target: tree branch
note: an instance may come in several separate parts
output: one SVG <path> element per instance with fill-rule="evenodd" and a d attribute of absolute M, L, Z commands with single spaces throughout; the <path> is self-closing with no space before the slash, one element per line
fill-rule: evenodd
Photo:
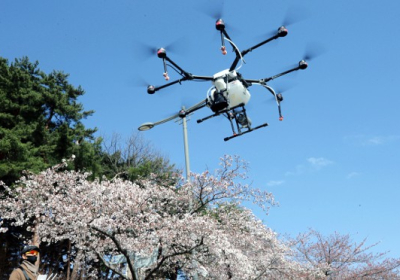
<path fill-rule="evenodd" d="M 109 263 L 97 252 L 95 252 L 96 254 L 101 260 L 106 267 L 112 271 L 120 276 L 124 279 L 129 279 L 126 277 L 121 273 L 115 269 L 110 265 L 106 264 Z"/>
<path fill-rule="evenodd" d="M 160 262 L 159 262 L 155 268 L 153 268 L 145 278 L 145 280 L 151 279 L 152 274 L 154 274 L 162 265 L 166 260 L 172 257 L 173 257 L 190 253 L 194 250 L 203 245 L 203 237 L 202 237 L 199 243 L 196 245 L 186 250 L 179 252 L 174 253 L 163 257 Z"/>
<path fill-rule="evenodd" d="M 129 269 L 131 272 L 133 279 L 133 280 L 137 280 L 136 277 L 135 271 L 133 267 L 129 256 L 126 250 L 122 248 L 120 243 L 119 242 L 115 237 L 114 234 L 110 234 L 100 229 L 95 226 L 89 225 L 90 227 L 91 228 L 104 235 L 108 237 L 113 241 L 117 248 L 119 252 L 121 252 L 125 257 L 126 258 Z"/>

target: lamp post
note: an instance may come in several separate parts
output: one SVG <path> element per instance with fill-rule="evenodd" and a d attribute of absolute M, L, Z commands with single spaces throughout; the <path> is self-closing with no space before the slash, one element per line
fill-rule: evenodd
<path fill-rule="evenodd" d="M 182 106 L 182 110 L 177 114 L 170 117 L 161 121 L 154 123 L 148 122 L 144 123 L 139 127 L 139 131 L 145 131 L 151 129 L 155 126 L 169 121 L 179 117 L 182 119 L 183 132 L 184 148 L 185 162 L 185 166 L 186 178 L 187 182 L 190 182 L 190 173 L 189 150 L 188 146 L 187 125 L 187 121 L 186 117 L 190 112 L 193 108 L 198 108 L 198 106 L 203 104 L 205 102 L 200 102 L 202 103 L 197 104 L 186 111 L 184 106 Z M 192 211 L 193 205 L 193 198 L 191 198 L 189 202 L 189 207 L 190 211 Z M 197 280 L 198 276 L 196 272 L 195 272 L 192 279 Z M 196 267 L 196 264 L 193 258 L 193 266 Z M 193 250 L 192 255 L 196 254 Z"/>
<path fill-rule="evenodd" d="M 184 142 L 184 149 L 185 161 L 185 165 L 186 179 L 189 183 L 190 179 L 190 168 L 189 153 L 188 142 L 187 129 L 187 125 L 186 114 L 182 119 L 183 132 Z M 184 106 L 183 105 L 182 110 L 184 110 Z"/>
<path fill-rule="evenodd" d="M 147 122 L 142 124 L 138 129 L 140 131 L 144 131 L 152 129 L 155 126 L 169 121 L 178 117 L 182 118 L 183 132 L 184 147 L 185 163 L 185 167 L 186 179 L 189 183 L 190 179 L 190 172 L 189 151 L 188 144 L 187 127 L 187 123 L 185 107 L 183 106 L 182 105 L 182 110 L 177 114 L 161 121 L 155 123 Z"/>

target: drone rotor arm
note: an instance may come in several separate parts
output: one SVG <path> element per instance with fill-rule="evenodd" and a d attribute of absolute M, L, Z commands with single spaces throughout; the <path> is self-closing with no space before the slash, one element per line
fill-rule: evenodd
<path fill-rule="evenodd" d="M 266 78 L 263 79 L 264 82 L 268 82 L 275 79 L 290 73 L 296 71 L 300 69 L 301 68 L 297 67 L 292 69 L 291 69 L 275 75 L 270 77 Z"/>
<path fill-rule="evenodd" d="M 249 79 L 243 79 L 247 84 L 251 86 L 253 84 L 262 84 L 264 83 L 262 79 L 261 80 Z"/>
<path fill-rule="evenodd" d="M 206 106 L 207 104 L 207 99 L 205 99 L 194 105 L 185 110 L 187 115 L 188 114 L 189 114 Z"/>
<path fill-rule="evenodd" d="M 279 30 L 278 33 L 267 39 L 257 44 L 242 52 L 242 56 L 243 56 L 249 52 L 253 51 L 253 50 L 258 48 L 272 41 L 284 36 L 280 35 Z"/>
<path fill-rule="evenodd" d="M 183 77 L 182 81 L 185 80 L 192 80 L 196 79 L 203 80 L 213 80 L 213 77 L 206 76 L 202 76 L 192 75 L 192 74 L 188 72 L 183 69 L 173 61 L 167 56 L 166 55 L 165 60 L 172 64 L 175 68 L 179 70 L 182 73 L 180 73 Z"/>
<path fill-rule="evenodd" d="M 281 93 L 280 95 L 281 99 L 279 99 L 276 93 L 273 88 L 267 85 L 263 84 L 260 85 L 262 86 L 268 90 L 274 97 L 278 107 L 279 119 L 281 122 L 283 119 L 283 117 L 281 111 L 281 106 L 280 104 L 283 99 Z"/>
<path fill-rule="evenodd" d="M 299 65 L 293 68 L 275 75 L 270 77 L 259 80 L 265 83 L 269 81 L 273 80 L 282 76 L 290 73 L 295 71 L 302 70 L 306 69 L 308 66 L 307 62 L 305 60 L 301 60 L 298 64 Z"/>
<path fill-rule="evenodd" d="M 280 104 L 283 99 L 282 94 L 276 94 L 275 90 L 271 87 L 266 84 L 267 81 L 271 80 L 270 78 L 266 78 L 266 79 L 255 80 L 253 79 L 249 79 L 243 80 L 247 83 L 251 85 L 252 84 L 256 84 L 260 85 L 266 89 L 273 95 L 278 107 L 279 116 L 279 120 L 282 121 L 283 119 L 283 117 L 281 113 L 281 106 Z M 293 69 L 292 71 L 294 71 Z"/>
<path fill-rule="evenodd" d="M 171 63 L 174 67 L 178 69 L 185 78 L 190 79 L 192 75 L 184 70 L 173 61 L 167 56 L 166 55 L 165 60 Z"/>
<path fill-rule="evenodd" d="M 197 80 L 210 81 L 214 80 L 214 77 L 210 76 L 203 76 L 191 75 L 191 80 Z"/>
<path fill-rule="evenodd" d="M 237 53 L 239 52 L 235 50 L 236 54 L 236 57 L 230 68 L 230 71 L 234 70 L 236 67 L 239 60 L 243 58 L 247 53 L 251 52 L 256 49 L 274 40 L 287 35 L 288 33 L 287 29 L 283 26 L 279 28 L 277 33 L 269 38 L 245 50 L 244 49 L 241 53 Z"/>
<path fill-rule="evenodd" d="M 189 77 L 185 76 L 182 78 L 157 87 L 153 86 L 152 85 L 148 86 L 147 91 L 149 94 L 153 94 L 157 91 L 162 89 L 173 85 L 179 83 L 180 85 L 183 81 L 190 80 L 196 80 L 211 81 L 215 78 L 208 76 L 202 76 L 190 75 Z"/>
<path fill-rule="evenodd" d="M 188 79 L 185 77 L 182 78 L 174 81 L 157 87 L 151 86 L 148 87 L 148 92 L 149 94 L 153 94 L 157 91 L 162 89 L 168 87 L 177 83 L 180 83 Z"/>

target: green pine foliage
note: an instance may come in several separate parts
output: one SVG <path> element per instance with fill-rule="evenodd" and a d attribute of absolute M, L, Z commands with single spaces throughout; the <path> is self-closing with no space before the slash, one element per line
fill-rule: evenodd
<path fill-rule="evenodd" d="M 17 59 L 11 64 L 5 59 L 0 57 L 0 179 L 10 185 L 21 176 L 23 170 L 37 172 L 57 163 L 75 153 L 79 154 L 79 160 L 76 164 L 76 169 L 83 169 L 84 165 L 91 167 L 99 174 L 99 166 L 89 161 L 96 159 L 94 155 L 96 146 L 91 143 L 94 138 L 95 129 L 86 129 L 81 121 L 94 113 L 92 111 L 84 111 L 83 105 L 76 100 L 85 93 L 81 86 L 75 87 L 68 82 L 68 75 L 60 71 L 54 71 L 49 74 L 45 73 L 38 68 L 39 62 L 30 62 L 28 58 Z"/>

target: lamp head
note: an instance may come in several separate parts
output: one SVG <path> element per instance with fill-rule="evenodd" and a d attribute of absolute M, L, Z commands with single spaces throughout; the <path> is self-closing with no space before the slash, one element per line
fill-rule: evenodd
<path fill-rule="evenodd" d="M 145 122 L 147 123 L 143 123 L 138 129 L 140 131 L 145 131 L 150 129 L 154 127 L 154 124 L 150 122 Z"/>

